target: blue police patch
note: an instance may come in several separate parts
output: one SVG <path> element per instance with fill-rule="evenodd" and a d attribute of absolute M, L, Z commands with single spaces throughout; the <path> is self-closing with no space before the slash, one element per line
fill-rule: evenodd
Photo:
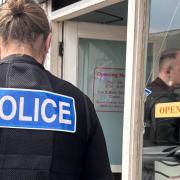
<path fill-rule="evenodd" d="M 146 96 L 149 96 L 152 92 L 150 89 L 146 88 L 145 89 L 144 91 Z"/>
<path fill-rule="evenodd" d="M 55 131 L 62 131 L 74 133 L 76 130 L 76 115 L 75 102 L 73 98 L 66 96 L 46 91 L 36 90 L 22 89 L 0 88 L 0 127 L 14 128 L 29 129 L 50 130 Z"/>

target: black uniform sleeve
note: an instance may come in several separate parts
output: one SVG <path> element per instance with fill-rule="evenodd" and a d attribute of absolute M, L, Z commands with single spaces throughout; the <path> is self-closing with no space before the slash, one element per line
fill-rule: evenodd
<path fill-rule="evenodd" d="M 84 161 L 83 180 L 113 180 L 113 176 L 110 167 L 105 140 L 101 126 L 96 113 L 93 104 L 89 101 L 91 100 L 87 99 L 88 112 L 87 111 L 85 112 L 90 114 L 87 115 L 89 123 L 87 123 L 88 127 L 88 135 L 87 144 L 84 156 Z"/>

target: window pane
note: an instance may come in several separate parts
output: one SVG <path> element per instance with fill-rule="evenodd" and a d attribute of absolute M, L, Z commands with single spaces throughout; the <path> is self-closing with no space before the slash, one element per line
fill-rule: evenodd
<path fill-rule="evenodd" d="M 79 41 L 79 85 L 80 89 L 88 95 L 93 102 L 103 129 L 106 140 L 111 165 L 120 166 L 122 163 L 122 155 L 121 157 L 122 149 L 123 115 L 124 109 L 124 94 L 125 72 L 125 64 L 126 46 L 126 42 L 124 41 L 96 40 L 98 39 L 84 39 L 80 38 Z"/>
<path fill-rule="evenodd" d="M 160 0 L 151 0 L 150 26 L 149 33 L 149 40 L 146 71 L 146 85 L 147 89 L 145 91 L 146 96 L 145 105 L 145 116 L 144 120 L 145 124 L 144 143 L 143 154 L 143 163 L 142 180 L 163 180 L 180 175 L 180 166 L 170 165 L 179 163 L 174 157 L 174 148 L 180 144 L 180 130 L 180 117 L 172 117 L 172 106 L 170 102 L 180 101 L 178 99 L 180 96 L 179 90 L 173 91 L 174 88 L 179 86 L 180 68 L 180 51 L 178 50 L 180 47 L 180 0 L 168 0 L 164 1 Z M 160 104 L 161 103 L 168 103 L 166 104 Z M 174 109 L 174 115 L 176 110 Z"/>

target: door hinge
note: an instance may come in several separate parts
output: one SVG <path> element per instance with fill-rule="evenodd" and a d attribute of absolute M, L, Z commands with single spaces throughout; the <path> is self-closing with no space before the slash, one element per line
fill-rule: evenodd
<path fill-rule="evenodd" d="M 64 53 L 64 46 L 63 42 L 59 42 L 59 56 L 62 57 L 63 57 Z"/>

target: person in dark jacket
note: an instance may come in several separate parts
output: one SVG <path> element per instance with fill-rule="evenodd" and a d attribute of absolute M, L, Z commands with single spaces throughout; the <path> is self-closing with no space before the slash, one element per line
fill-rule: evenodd
<path fill-rule="evenodd" d="M 44 69 L 43 64 L 50 45 L 51 37 L 51 31 L 49 23 L 44 11 L 37 3 L 32 0 L 8 0 L 0 8 L 0 110 L 0 180 L 98 180 L 114 180 L 111 171 L 104 137 L 101 126 L 92 103 L 87 96 L 83 94 L 80 90 L 69 83 L 52 75 L 52 74 Z"/>
<path fill-rule="evenodd" d="M 166 50 L 162 52 L 160 57 L 159 64 L 159 73 L 157 78 L 149 84 L 147 86 L 146 91 L 148 90 L 149 94 L 147 97 L 145 104 L 145 122 L 148 127 L 146 128 L 145 135 L 145 140 L 149 139 L 153 145 L 157 144 L 158 145 L 169 145 L 178 142 L 177 135 L 176 125 L 175 120 L 169 121 L 167 121 L 167 129 L 159 129 L 159 132 L 150 132 L 148 130 L 152 131 L 151 130 L 152 125 L 154 116 L 154 109 L 155 103 L 157 103 L 160 98 L 163 100 L 163 96 L 167 101 L 167 102 L 171 101 L 170 92 L 171 94 L 171 89 L 175 88 L 176 87 L 180 87 L 180 49 L 166 49 Z M 173 97 L 172 95 L 172 100 L 174 100 Z M 151 134 L 156 133 L 156 135 Z M 146 140 L 145 143 L 146 145 Z"/>
<path fill-rule="evenodd" d="M 145 90 L 147 94 L 147 98 L 145 104 L 145 120 L 144 118 L 145 123 L 144 146 L 145 147 L 168 145 L 179 145 L 179 128 L 180 130 L 179 122 L 180 120 L 178 118 L 174 119 L 161 119 L 155 120 L 154 109 L 156 103 L 176 101 L 176 100 L 171 90 L 175 87 L 180 87 L 180 49 L 167 49 L 162 52 L 160 57 L 159 64 L 159 73 L 157 78 L 149 84 Z M 143 162 L 143 167 L 142 180 L 154 180 L 154 162 L 148 161 L 150 162 Z"/>

